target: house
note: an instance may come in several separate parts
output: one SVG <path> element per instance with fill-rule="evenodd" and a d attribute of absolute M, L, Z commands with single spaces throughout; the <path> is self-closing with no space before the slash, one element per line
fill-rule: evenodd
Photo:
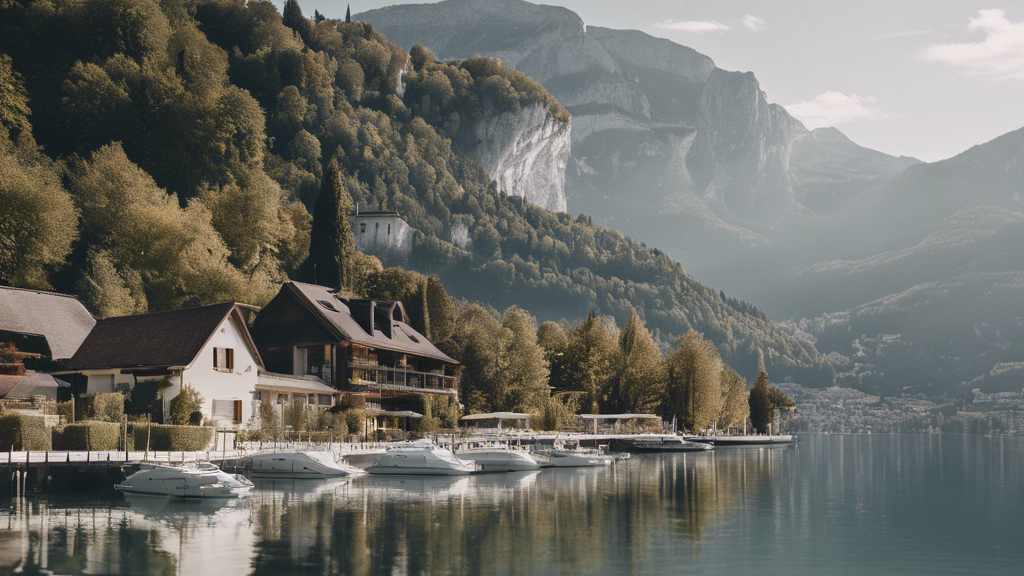
<path fill-rule="evenodd" d="M 60 391 L 69 387 L 69 384 L 50 375 L 33 371 L 27 371 L 21 374 L 0 374 L 0 400 L 34 400 L 40 397 L 46 400 L 53 401 L 57 400 Z"/>
<path fill-rule="evenodd" d="M 352 405 L 391 410 L 403 410 L 416 405 L 416 397 L 424 394 L 458 396 L 459 363 L 443 353 L 407 323 L 407 315 L 402 303 L 347 298 L 326 287 L 289 281 L 256 316 L 250 326 L 253 339 L 269 370 L 298 376 L 313 375 L 343 393 L 344 400 Z"/>
<path fill-rule="evenodd" d="M 0 286 L 0 344 L 11 343 L 21 352 L 26 354 L 25 365 L 31 369 L 50 371 L 73 356 L 97 322 L 76 297 L 57 293 Z"/>
<path fill-rule="evenodd" d="M 352 231 L 356 250 L 362 253 L 374 255 L 389 260 L 405 261 L 410 255 L 412 242 L 412 229 L 404 219 L 395 211 L 359 211 L 358 205 L 356 211 L 349 216 L 350 227 Z"/>
<path fill-rule="evenodd" d="M 301 394 L 305 398 L 318 394 L 327 396 L 331 404 L 335 391 L 316 379 L 295 378 L 265 373 L 260 355 L 247 329 L 246 316 L 252 307 L 229 302 L 221 304 L 140 315 L 103 319 L 98 322 L 61 373 L 66 374 L 76 395 L 108 393 L 116 391 L 127 392 L 140 383 L 163 380 L 162 405 L 164 422 L 169 418 L 170 402 L 186 383 L 203 397 L 202 411 L 205 418 L 219 427 L 246 427 L 257 412 L 259 393 Z"/>

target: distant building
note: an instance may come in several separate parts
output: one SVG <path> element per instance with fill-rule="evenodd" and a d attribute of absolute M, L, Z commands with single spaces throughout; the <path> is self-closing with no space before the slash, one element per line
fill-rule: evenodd
<path fill-rule="evenodd" d="M 48 400 L 58 400 L 69 386 L 69 384 L 50 375 L 31 371 L 18 375 L 0 374 L 0 399 L 9 400 L 31 400 L 41 396 Z"/>
<path fill-rule="evenodd" d="M 365 402 L 380 409 L 400 409 L 408 406 L 417 395 L 430 394 L 458 396 L 459 363 L 439 350 L 423 336 L 406 323 L 406 313 L 401 303 L 345 298 L 325 287 L 289 281 L 281 289 L 277 296 L 261 310 L 252 323 L 250 329 L 257 347 L 269 370 L 301 376 L 308 375 L 316 376 L 344 394 L 347 401 L 359 405 Z"/>
<path fill-rule="evenodd" d="M 352 230 L 355 242 L 355 248 L 360 252 L 395 261 L 405 261 L 411 254 L 412 229 L 396 211 L 360 211 L 350 214 L 350 226 Z"/>
<path fill-rule="evenodd" d="M 317 395 L 326 396 L 328 405 L 332 404 L 335 391 L 316 379 L 303 379 L 265 373 L 263 362 L 246 326 L 247 307 L 231 302 L 216 305 L 100 320 L 62 372 L 66 374 L 76 395 L 107 393 L 117 391 L 127 392 L 139 382 L 166 379 L 170 385 L 162 394 L 164 422 L 169 416 L 170 402 L 186 383 L 203 396 L 202 411 L 206 419 L 221 427 L 245 427 L 252 419 L 261 393 L 277 396 L 312 398 L 322 404 Z"/>
<path fill-rule="evenodd" d="M 11 343 L 21 352 L 33 355 L 25 360 L 26 367 L 46 371 L 56 368 L 58 364 L 71 358 L 97 322 L 76 297 L 57 293 L 0 286 L 0 343 Z"/>

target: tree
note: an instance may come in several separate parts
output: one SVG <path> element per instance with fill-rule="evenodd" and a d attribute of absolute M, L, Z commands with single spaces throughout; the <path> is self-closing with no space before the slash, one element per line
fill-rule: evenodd
<path fill-rule="evenodd" d="M 351 21 L 351 14 L 350 5 L 347 5 L 345 20 L 345 22 L 350 23 Z"/>
<path fill-rule="evenodd" d="M 761 369 L 749 395 L 749 412 L 752 425 L 755 431 L 761 433 L 766 433 L 773 418 L 774 410 L 769 383 L 768 373 Z"/>
<path fill-rule="evenodd" d="M 170 424 L 177 425 L 184 425 L 193 423 L 195 420 L 194 413 L 198 412 L 201 414 L 202 405 L 204 400 L 200 393 L 188 384 L 182 384 L 179 394 L 174 397 L 170 403 Z"/>
<path fill-rule="evenodd" d="M 297 0 L 286 0 L 283 5 L 282 10 L 282 20 L 284 25 L 297 32 L 304 42 L 309 43 L 311 34 L 312 27 L 310 23 L 304 16 Z"/>
<path fill-rule="evenodd" d="M 727 368 L 722 371 L 720 380 L 722 397 L 721 408 L 717 420 L 717 428 L 725 428 L 742 425 L 748 417 L 750 412 L 745 379 L 732 369 Z"/>
<path fill-rule="evenodd" d="M 667 359 L 668 383 L 668 410 L 670 414 L 678 416 L 684 429 L 696 432 L 709 428 L 715 421 L 720 412 L 721 398 L 720 380 L 723 364 L 714 344 L 692 329 L 680 341 L 678 346 Z"/>
<path fill-rule="evenodd" d="M 12 59 L 5 54 L 0 53 L 0 141 L 9 138 L 16 142 L 21 134 L 30 135 L 31 128 L 28 118 L 30 114 L 28 103 L 28 93 L 25 88 L 21 76 L 14 71 Z"/>
<path fill-rule="evenodd" d="M 440 280 L 435 276 L 429 276 L 427 280 L 426 292 L 427 306 L 427 315 L 429 319 L 428 333 L 424 335 L 434 344 L 440 346 L 451 338 L 455 327 L 455 311 L 453 303 Z"/>
<path fill-rule="evenodd" d="M 260 428 L 263 433 L 271 439 L 276 439 L 280 433 L 280 419 L 272 401 L 261 401 L 259 406 Z"/>
<path fill-rule="evenodd" d="M 492 388 L 497 378 L 499 346 L 498 339 L 503 329 L 497 319 L 478 305 L 470 305 L 458 315 L 454 337 L 454 357 L 462 364 L 461 383 L 462 394 L 468 413 L 491 412 Z"/>
<path fill-rule="evenodd" d="M 505 311 L 502 321 L 502 329 L 498 344 L 499 348 L 498 362 L 490 405 L 492 410 L 503 411 L 532 412 L 541 406 L 545 397 L 549 395 L 548 388 L 548 379 L 549 373 L 543 350 L 536 342 L 536 319 L 520 308 L 513 306 Z"/>
<path fill-rule="evenodd" d="M 332 159 L 325 170 L 321 190 L 315 204 L 313 224 L 311 234 L 311 255 L 315 269 L 315 280 L 320 284 L 339 289 L 348 287 L 352 280 L 349 273 L 355 252 L 354 238 L 349 223 L 349 218 L 353 205 L 350 195 L 341 180 L 339 167 L 336 159 Z"/>
<path fill-rule="evenodd" d="M 36 162 L 14 152 L 0 135 L 0 283 L 16 286 L 45 289 L 50 287 L 49 273 L 63 264 L 77 235 L 78 210 L 63 187 L 57 170 L 43 162 Z"/>
<path fill-rule="evenodd" d="M 628 413 L 653 413 L 660 407 L 664 396 L 667 376 L 660 348 L 654 341 L 646 327 L 635 310 L 630 309 L 630 316 L 619 336 L 619 361 L 620 371 L 616 379 L 616 395 L 619 399 L 618 409 Z"/>
<path fill-rule="evenodd" d="M 597 413 L 606 402 L 609 385 L 615 373 L 614 363 L 617 356 L 617 347 L 615 341 L 602 320 L 591 311 L 581 323 L 569 331 L 563 354 L 557 360 L 559 381 L 554 386 L 561 390 L 581 390 L 585 392 L 583 409 Z"/>

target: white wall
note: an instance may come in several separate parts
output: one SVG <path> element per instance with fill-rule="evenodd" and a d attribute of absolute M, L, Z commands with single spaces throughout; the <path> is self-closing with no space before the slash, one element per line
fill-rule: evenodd
<path fill-rule="evenodd" d="M 243 338 L 229 316 L 218 328 L 190 366 L 182 372 L 182 382 L 197 390 L 203 398 L 202 412 L 207 419 L 212 417 L 213 400 L 242 400 L 242 427 L 248 422 L 252 415 L 252 394 L 258 379 L 258 365 L 247 347 Z M 213 351 L 215 347 L 234 348 L 234 368 L 230 373 L 213 369 Z M 167 402 L 176 395 L 179 389 L 165 391 L 164 397 Z M 231 426 L 232 422 L 219 422 L 219 426 L 226 427 Z"/>
<path fill-rule="evenodd" d="M 113 392 L 118 385 L 126 385 L 130 388 L 134 384 L 135 380 L 133 376 L 129 374 L 121 374 L 120 370 L 112 369 L 114 370 L 96 370 L 82 372 L 88 378 L 87 383 L 86 393 L 91 394 L 100 394 Z M 110 375 L 114 375 L 114 385 L 112 386 L 110 380 Z"/>
<path fill-rule="evenodd" d="M 407 223 L 399 217 L 388 215 L 350 215 L 350 226 L 352 230 L 356 249 L 361 253 L 387 257 L 407 258 L 411 252 L 411 229 Z M 366 232 L 361 232 L 361 224 L 366 224 Z"/>

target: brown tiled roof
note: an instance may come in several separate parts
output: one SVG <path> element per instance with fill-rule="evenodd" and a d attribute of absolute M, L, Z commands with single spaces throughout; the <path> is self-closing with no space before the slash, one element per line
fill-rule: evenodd
<path fill-rule="evenodd" d="M 38 336 L 45 339 L 52 359 L 57 360 L 71 358 L 97 322 L 76 297 L 67 295 L 49 292 L 0 286 L 0 332 Z"/>
<path fill-rule="evenodd" d="M 354 317 L 350 306 L 365 306 L 371 301 L 336 298 L 331 288 L 297 282 L 287 282 L 282 289 L 289 291 L 301 300 L 339 340 L 347 340 L 360 345 L 426 357 L 453 364 L 459 363 L 442 352 L 422 335 L 402 320 L 392 320 L 390 335 L 372 326 L 363 326 Z M 397 310 L 402 310 L 400 304 L 389 302 L 374 302 L 376 308 L 394 305 Z"/>
<path fill-rule="evenodd" d="M 224 319 L 236 309 L 236 303 L 229 302 L 215 305 L 140 315 L 104 319 L 99 321 L 73 357 L 67 364 L 66 369 L 70 371 L 105 369 L 146 368 L 161 368 L 190 365 Z M 240 313 L 239 318 L 242 329 L 246 330 Z M 248 338 L 247 330 L 243 337 Z"/>

